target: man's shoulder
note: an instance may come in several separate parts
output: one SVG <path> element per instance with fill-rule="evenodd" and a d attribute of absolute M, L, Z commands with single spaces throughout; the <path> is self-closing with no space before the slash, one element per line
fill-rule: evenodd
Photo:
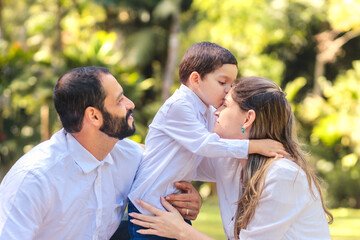
<path fill-rule="evenodd" d="M 62 164 L 65 162 L 63 160 L 69 156 L 68 152 L 66 150 L 66 143 L 59 140 L 59 131 L 53 135 L 51 139 L 45 141 L 37 145 L 15 162 L 15 163 L 3 179 L 4 183 L 11 181 L 12 182 L 17 182 L 20 184 L 26 176 L 31 176 L 31 178 L 37 181 L 41 181 L 42 183 L 47 184 L 48 178 L 52 176 L 51 169 L 60 169 L 55 166 L 58 164 Z"/>
<path fill-rule="evenodd" d="M 10 171 L 31 171 L 35 173 L 38 172 L 42 172 L 44 173 L 54 165 L 61 161 L 61 159 L 65 158 L 69 155 L 67 150 L 67 146 L 65 138 L 60 135 L 64 135 L 61 130 L 55 133 L 50 139 L 38 144 L 34 147 L 28 152 L 19 159 L 16 162 Z"/>

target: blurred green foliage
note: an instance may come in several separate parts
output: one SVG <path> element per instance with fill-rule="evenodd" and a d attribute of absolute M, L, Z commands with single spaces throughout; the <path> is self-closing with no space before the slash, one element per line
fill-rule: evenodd
<path fill-rule="evenodd" d="M 128 97 L 134 101 L 137 132 L 132 138 L 139 142 L 144 142 L 148 126 L 156 112 L 163 102 L 164 74 L 169 67 L 167 61 L 171 51 L 170 45 L 175 16 L 179 16 L 180 24 L 178 28 L 177 64 L 187 48 L 195 42 L 204 41 L 215 42 L 231 50 L 238 59 L 240 75 L 258 75 L 272 79 L 284 89 L 296 115 L 299 136 L 306 150 L 311 153 L 309 158 L 327 184 L 327 198 L 332 207 L 346 206 L 360 208 L 360 104 L 359 100 L 360 78 L 360 21 L 358 17 L 360 0 L 338 0 L 320 1 L 298 0 L 258 0 L 254 1 L 210 0 L 64 0 L 0 0 L 0 179 L 17 159 L 40 141 L 44 140 L 61 127 L 52 103 L 52 89 L 59 76 L 71 68 L 88 65 L 106 66 L 119 81 Z M 178 76 L 175 70 L 170 74 L 175 79 L 169 93 L 179 86 Z"/>

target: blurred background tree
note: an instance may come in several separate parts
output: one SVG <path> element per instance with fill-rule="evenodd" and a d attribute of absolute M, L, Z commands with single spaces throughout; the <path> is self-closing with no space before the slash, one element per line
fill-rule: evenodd
<path fill-rule="evenodd" d="M 179 86 L 177 66 L 186 49 L 195 42 L 208 41 L 217 43 L 231 50 L 238 59 L 240 75 L 258 75 L 272 79 L 286 91 L 297 118 L 298 132 L 306 150 L 311 153 L 309 158 L 327 183 L 327 195 L 332 207 L 346 206 L 360 208 L 360 107 L 359 93 L 360 85 L 360 17 L 360 0 L 256 0 L 252 1 L 212 0 L 19 0 L 0 0 L 0 179 L 17 159 L 39 142 L 48 138 L 61 127 L 52 103 L 52 89 L 59 76 L 71 68 L 88 65 L 96 65 L 108 67 L 123 87 L 126 94 L 136 105 L 135 114 L 137 133 L 131 138 L 139 142 L 144 142 L 148 126 L 156 112 L 166 98 Z"/>

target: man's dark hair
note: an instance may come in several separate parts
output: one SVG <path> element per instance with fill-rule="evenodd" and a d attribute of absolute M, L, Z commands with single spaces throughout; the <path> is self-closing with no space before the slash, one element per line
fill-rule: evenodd
<path fill-rule="evenodd" d="M 81 131 L 84 114 L 87 107 L 91 106 L 103 111 L 104 109 L 104 101 L 106 94 L 99 77 L 103 74 L 111 74 L 108 69 L 102 67 L 90 66 L 88 67 L 82 67 L 73 69 L 61 76 L 58 80 L 54 88 L 54 92 L 53 97 L 55 108 L 59 116 L 63 126 L 66 131 L 72 133 Z"/>
<path fill-rule="evenodd" d="M 199 73 L 201 78 L 202 78 L 207 74 L 212 72 L 219 68 L 225 64 L 233 64 L 237 66 L 237 61 L 233 54 L 228 50 L 214 43 L 206 42 L 201 42 L 192 45 L 186 52 L 181 61 L 179 67 L 179 77 L 181 83 L 186 84 L 191 73 L 195 71 Z"/>

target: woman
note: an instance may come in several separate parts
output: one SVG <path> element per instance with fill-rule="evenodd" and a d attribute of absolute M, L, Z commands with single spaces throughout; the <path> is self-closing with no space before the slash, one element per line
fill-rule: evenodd
<path fill-rule="evenodd" d="M 332 214 L 325 208 L 319 184 L 296 140 L 296 136 L 293 126 L 293 115 L 291 107 L 284 94 L 278 86 L 270 80 L 258 77 L 245 77 L 240 79 L 227 96 L 224 104 L 216 113 L 218 117 L 213 131 L 225 138 L 240 138 L 247 139 L 270 138 L 281 142 L 291 156 L 286 158 L 272 159 L 254 154 L 247 159 L 240 159 L 241 165 L 233 167 L 234 161 L 212 161 L 212 166 L 200 166 L 198 175 L 203 177 L 205 172 L 215 175 L 215 179 L 222 188 L 223 195 L 219 195 L 219 200 L 223 223 L 225 222 L 233 228 L 233 235 L 224 227 L 228 239 L 330 239 L 329 229 L 326 217 L 332 222 Z M 182 218 L 164 199 L 160 199 L 169 212 L 165 212 L 154 208 L 146 203 L 139 201 L 142 206 L 155 214 L 155 216 L 149 216 L 134 214 L 134 223 L 148 228 L 139 231 L 143 234 L 153 234 L 180 239 L 211 239 L 185 223 Z M 236 217 L 232 220 L 222 213 L 233 209 L 232 216 Z M 236 188 L 228 187 L 229 179 L 233 179 L 232 183 Z M 242 193 L 241 199 L 236 202 L 234 198 Z M 236 210 L 231 205 L 232 200 L 237 203 Z M 243 185 L 243 192 L 239 186 Z M 238 179 L 233 180 L 236 175 Z"/>

